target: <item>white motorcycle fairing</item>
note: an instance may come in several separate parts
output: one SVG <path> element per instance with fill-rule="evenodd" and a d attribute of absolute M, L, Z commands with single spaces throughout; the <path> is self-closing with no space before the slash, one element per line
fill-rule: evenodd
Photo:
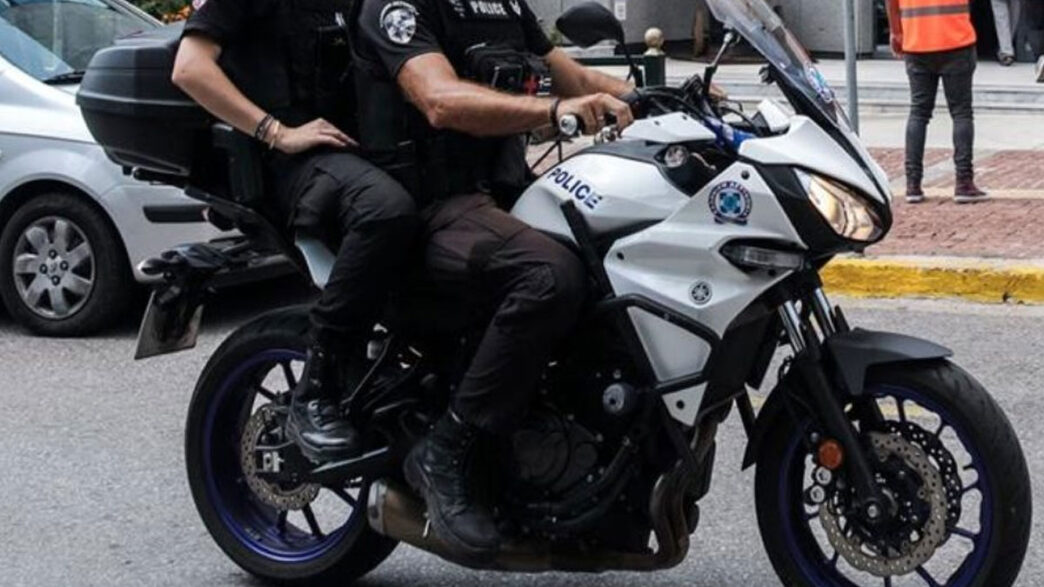
<path fill-rule="evenodd" d="M 787 273 L 746 272 L 736 267 L 719 252 L 724 245 L 733 240 L 765 239 L 799 249 L 807 249 L 771 189 L 752 164 L 736 162 L 694 194 L 686 194 L 665 176 L 656 161 L 639 161 L 627 157 L 629 141 L 658 142 L 651 139 L 692 136 L 677 115 L 650 118 L 619 142 L 580 153 L 554 167 L 524 193 L 511 214 L 558 239 L 575 240 L 560 206 L 573 200 L 595 238 L 617 230 L 624 234 L 611 245 L 603 263 L 616 296 L 636 294 L 657 302 L 713 330 L 720 338 L 739 314 L 761 294 L 786 277 Z M 787 135 L 746 141 L 743 153 L 749 160 L 807 168 L 877 193 L 870 180 L 832 140 L 816 135 L 817 127 L 804 117 L 795 117 Z M 661 382 L 697 373 L 704 368 L 711 348 L 703 339 L 648 312 L 633 308 L 628 310 L 657 378 Z M 705 385 L 664 396 L 673 417 L 689 425 L 696 420 Z M 726 189 L 737 195 L 740 208 L 730 215 L 715 209 L 715 196 Z"/>
<path fill-rule="evenodd" d="M 744 141 L 739 150 L 740 156 L 768 165 L 779 165 L 805 169 L 826 177 L 830 177 L 856 188 L 861 192 L 872 196 L 879 202 L 886 203 L 875 183 L 852 157 L 816 123 L 804 116 L 793 116 L 788 133 L 784 135 Z M 877 180 L 884 186 L 888 185 L 887 177 L 874 162 L 874 172 L 882 177 Z M 866 161 L 874 161 L 869 156 Z"/>

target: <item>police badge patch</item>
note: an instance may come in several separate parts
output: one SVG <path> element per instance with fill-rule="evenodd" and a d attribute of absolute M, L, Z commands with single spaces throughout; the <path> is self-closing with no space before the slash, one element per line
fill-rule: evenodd
<path fill-rule="evenodd" d="M 751 195 L 746 188 L 736 181 L 727 181 L 715 187 L 709 195 L 709 206 L 716 222 L 723 224 L 728 223 L 740 225 L 746 225 L 753 206 Z"/>
<path fill-rule="evenodd" d="M 415 37 L 417 25 L 417 8 L 410 3 L 402 1 L 395 1 L 388 4 L 382 11 L 380 16 L 381 26 L 390 40 L 398 44 L 406 45 Z"/>

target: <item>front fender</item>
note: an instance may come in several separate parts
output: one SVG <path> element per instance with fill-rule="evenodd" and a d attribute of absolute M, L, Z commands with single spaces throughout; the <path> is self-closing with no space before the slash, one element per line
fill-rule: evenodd
<path fill-rule="evenodd" d="M 865 377 L 869 368 L 878 365 L 915 361 L 925 361 L 948 358 L 953 354 L 950 349 L 929 341 L 900 334 L 856 329 L 829 337 L 824 344 L 824 353 L 831 358 L 837 374 L 849 393 L 857 397 L 863 393 Z"/>
<path fill-rule="evenodd" d="M 871 367 L 887 364 L 930 361 L 947 358 L 953 354 L 950 349 L 926 340 L 899 334 L 856 329 L 851 331 L 834 335 L 825 341 L 823 351 L 833 365 L 828 366 L 828 371 L 833 371 L 850 394 L 858 396 L 864 392 L 866 374 Z M 785 425 L 790 417 L 781 388 L 782 381 L 771 393 L 757 416 L 744 456 L 742 467 L 746 470 L 758 460 L 767 431 L 776 426 Z"/>

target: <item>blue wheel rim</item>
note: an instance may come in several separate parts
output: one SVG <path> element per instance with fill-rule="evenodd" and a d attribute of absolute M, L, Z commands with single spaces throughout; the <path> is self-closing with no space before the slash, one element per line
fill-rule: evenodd
<path fill-rule="evenodd" d="M 780 465 L 778 511 L 784 514 L 780 518 L 785 541 L 803 576 L 816 585 L 849 587 L 856 585 L 838 570 L 836 564 L 831 564 L 810 529 L 811 520 L 804 520 L 794 514 L 804 512 L 803 497 L 800 492 L 806 457 L 802 435 L 794 435 L 788 445 Z M 875 399 L 891 397 L 915 403 L 932 412 L 955 432 L 965 451 L 969 454 L 977 476 L 975 484 L 980 494 L 979 531 L 972 540 L 974 548 L 944 583 L 938 583 L 934 577 L 922 578 L 926 585 L 941 585 L 959 587 L 971 585 L 982 570 L 989 550 L 993 526 L 992 491 L 986 465 L 977 448 L 968 438 L 968 434 L 943 407 L 914 389 L 889 385 L 876 387 L 867 391 Z M 801 474 L 796 480 L 794 474 L 799 470 Z"/>
<path fill-rule="evenodd" d="M 239 543 L 253 553 L 271 561 L 286 564 L 303 564 L 320 559 L 347 540 L 354 540 L 364 520 L 361 507 L 353 507 L 351 514 L 339 528 L 320 537 L 285 523 L 280 531 L 279 510 L 259 502 L 243 479 L 238 450 L 245 406 L 252 406 L 256 393 L 247 382 L 258 373 L 266 373 L 280 364 L 306 360 L 303 352 L 287 349 L 272 349 L 257 354 L 247 359 L 225 378 L 207 413 L 203 431 L 203 457 L 207 496 L 225 527 Z"/>

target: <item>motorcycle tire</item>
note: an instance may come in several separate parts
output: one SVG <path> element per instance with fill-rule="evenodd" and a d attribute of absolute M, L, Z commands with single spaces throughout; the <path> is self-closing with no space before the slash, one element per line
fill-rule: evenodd
<path fill-rule="evenodd" d="M 957 463 L 963 473 L 973 466 L 977 476 L 968 488 L 961 488 L 958 503 L 965 501 L 965 493 L 973 489 L 979 492 L 978 533 L 948 526 L 947 540 L 935 548 L 946 548 L 948 540 L 962 540 L 958 532 L 974 543 L 970 554 L 950 576 L 925 578 L 934 561 L 930 559 L 914 570 L 927 584 L 1000 587 L 1013 585 L 1026 553 L 1031 525 L 1031 489 L 1026 461 L 1009 420 L 986 390 L 966 372 L 946 360 L 921 364 L 886 365 L 869 371 L 864 393 L 876 398 L 902 398 L 887 421 L 893 418 L 906 422 L 912 401 L 938 416 L 937 438 L 956 438 L 966 448 L 969 464 Z M 769 432 L 757 462 L 755 489 L 758 520 L 763 542 L 775 570 L 785 586 L 855 585 L 864 582 L 851 580 L 850 574 L 863 578 L 869 584 L 880 585 L 882 579 L 857 571 L 835 551 L 831 558 L 832 545 L 818 542 L 811 530 L 813 523 L 823 526 L 815 506 L 806 505 L 802 488 L 808 473 L 794 474 L 805 469 L 811 458 L 804 438 L 812 423 L 786 420 Z M 931 465 L 940 471 L 939 462 L 931 451 L 925 450 L 935 460 Z M 944 433 L 944 425 L 953 429 Z"/>
<path fill-rule="evenodd" d="M 307 557 L 293 550 L 294 544 L 290 544 L 284 552 L 256 543 L 255 536 L 269 536 L 263 524 L 272 520 L 271 515 L 233 516 L 228 513 L 244 506 L 227 502 L 214 479 L 222 473 L 207 465 L 211 442 L 239 442 L 239 435 L 215 430 L 213 414 L 222 403 L 228 381 L 255 357 L 269 353 L 292 352 L 302 361 L 307 348 L 309 324 L 307 308 L 291 308 L 272 312 L 258 318 L 238 330 L 220 345 L 207 364 L 195 389 L 187 419 L 185 445 L 187 470 L 192 496 L 206 528 L 225 554 L 246 571 L 267 582 L 282 585 L 347 585 L 373 570 L 392 553 L 398 543 L 372 531 L 366 523 L 366 492 L 369 480 L 362 484 L 359 496 L 346 525 L 350 529 L 331 533 Z M 244 501 L 252 500 L 245 483 L 240 482 Z M 245 528 L 239 520 L 257 521 L 257 527 Z M 244 405 L 237 409 L 249 412 L 253 407 Z M 302 540 L 309 537 L 303 534 L 297 537 Z M 287 523 L 283 517 L 283 532 Z"/>

